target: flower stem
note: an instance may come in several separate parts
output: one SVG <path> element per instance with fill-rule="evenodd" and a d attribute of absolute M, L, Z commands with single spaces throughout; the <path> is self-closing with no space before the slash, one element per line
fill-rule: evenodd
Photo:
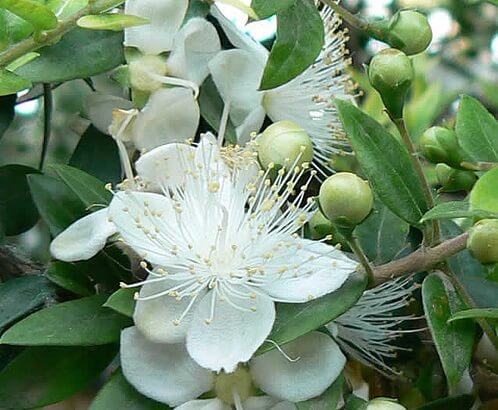
<path fill-rule="evenodd" d="M 367 273 L 369 285 L 373 285 L 375 279 L 374 276 L 374 271 L 373 267 L 370 263 L 357 237 L 353 233 L 347 240 L 350 247 L 358 258 L 366 273 Z"/>

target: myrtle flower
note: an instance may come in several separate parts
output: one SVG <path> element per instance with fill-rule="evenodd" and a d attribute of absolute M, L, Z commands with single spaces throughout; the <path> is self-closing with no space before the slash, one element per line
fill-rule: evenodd
<path fill-rule="evenodd" d="M 329 324 L 327 327 L 343 350 L 356 360 L 377 370 L 387 376 L 397 375 L 398 373 L 388 365 L 385 361 L 396 357 L 398 351 L 406 349 L 396 345 L 396 340 L 408 332 L 413 332 L 419 330 L 403 330 L 399 328 L 404 321 L 416 319 L 413 315 L 396 315 L 396 312 L 406 307 L 412 299 L 412 294 L 419 286 L 410 279 L 402 278 L 387 282 L 377 287 L 365 291 L 357 303 L 352 308 Z"/>
<path fill-rule="evenodd" d="M 348 147 L 336 108 L 332 102 L 334 98 L 352 98 L 348 90 L 349 77 L 344 70 L 350 64 L 345 46 L 347 39 L 344 31 L 339 30 L 341 21 L 331 9 L 325 8 L 321 13 L 325 28 L 325 43 L 321 53 L 313 65 L 291 81 L 277 88 L 265 91 L 258 91 L 259 86 L 269 53 L 263 46 L 241 32 L 213 6 L 212 13 L 219 21 L 232 44 L 238 48 L 219 52 L 210 62 L 209 66 L 212 77 L 225 103 L 230 105 L 230 117 L 236 128 L 239 142 L 245 142 L 252 132 L 259 132 L 266 114 L 273 121 L 290 120 L 298 124 L 308 132 L 315 147 L 315 163 L 318 170 L 326 176 L 331 172 L 329 162 L 332 154 L 344 151 Z"/>
<path fill-rule="evenodd" d="M 296 410 L 295 402 L 307 400 L 323 393 L 341 373 L 346 360 L 336 343 L 327 335 L 317 332 L 312 332 L 289 343 L 284 346 L 286 353 L 274 350 L 253 358 L 246 366 L 240 365 L 231 373 L 222 372 L 217 374 L 200 366 L 190 358 L 184 344 L 165 344 L 152 342 L 140 332 L 136 326 L 122 330 L 120 356 L 123 373 L 129 382 L 142 394 L 157 401 L 173 406 L 178 410 L 278 410 Z M 216 397 L 208 399 L 196 399 L 202 394 L 213 390 Z M 256 386 L 267 395 L 261 396 L 254 396 Z"/>
<path fill-rule="evenodd" d="M 315 202 L 304 200 L 307 186 L 296 187 L 297 181 L 308 173 L 308 183 L 312 176 L 304 166 L 288 172 L 280 169 L 273 183 L 268 175 L 273 170 L 259 171 L 254 160 L 230 161 L 231 167 L 222 159 L 226 154 L 212 135 L 204 135 L 196 148 L 186 144 L 168 144 L 142 155 L 136 165 L 140 183 L 157 193 L 128 190 L 116 193 L 109 207 L 109 217 L 124 242 L 143 258 L 142 267 L 150 273 L 146 281 L 124 286 L 141 287 L 134 314 L 135 325 L 151 342 L 178 343 L 185 339 L 188 352 L 198 364 L 215 371 L 233 371 L 239 362 L 247 361 L 268 336 L 275 318 L 274 302 L 301 303 L 320 297 L 339 288 L 358 265 L 335 248 L 324 243 L 303 239 L 297 234 L 314 212 Z"/>

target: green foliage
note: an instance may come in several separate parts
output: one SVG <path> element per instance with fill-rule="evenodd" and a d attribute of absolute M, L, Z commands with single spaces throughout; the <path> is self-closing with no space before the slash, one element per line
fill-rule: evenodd
<path fill-rule="evenodd" d="M 135 307 L 135 303 L 134 296 L 136 292 L 136 289 L 119 289 L 110 296 L 104 304 L 103 306 L 114 310 L 120 313 L 125 316 L 132 317 Z"/>
<path fill-rule="evenodd" d="M 53 261 L 48 266 L 45 272 L 45 276 L 52 282 L 62 288 L 70 292 L 80 296 L 89 296 L 95 293 L 94 287 L 89 278 L 80 272 L 75 264 L 58 261 Z"/>
<path fill-rule="evenodd" d="M 128 27 L 132 27 L 141 25 L 150 24 L 149 20 L 137 16 L 113 13 L 105 14 L 106 13 L 98 15 L 89 15 L 81 17 L 77 22 L 78 26 L 87 29 L 96 30 L 100 30 L 121 31 Z"/>
<path fill-rule="evenodd" d="M 31 0 L 0 0 L 0 8 L 6 9 L 25 20 L 38 30 L 47 30 L 54 29 L 57 25 L 57 18 L 49 8 L 39 2 Z"/>
<path fill-rule="evenodd" d="M 489 171 L 480 178 L 475 185 L 470 195 L 470 209 L 475 210 L 482 210 L 494 214 L 498 213 L 498 167 Z"/>
<path fill-rule="evenodd" d="M 494 319 L 498 319 L 498 308 L 494 308 L 482 309 L 477 308 L 475 309 L 469 309 L 460 311 L 455 313 L 448 321 L 448 323 L 459 320 L 473 318 L 481 318 Z"/>
<path fill-rule="evenodd" d="M 339 401 L 342 396 L 342 392 L 345 379 L 342 373 L 327 390 L 320 396 L 316 398 L 303 402 L 296 403 L 297 409 L 300 410 L 323 410 L 336 409 Z"/>
<path fill-rule="evenodd" d="M 472 395 L 459 395 L 457 396 L 449 397 L 436 400 L 416 408 L 416 410 L 445 410 L 449 409 L 456 410 L 469 410 L 473 407 L 475 399 Z"/>
<path fill-rule="evenodd" d="M 264 19 L 269 17 L 275 14 L 280 13 L 287 9 L 297 2 L 295 0 L 251 0 L 251 6 L 260 19 Z"/>
<path fill-rule="evenodd" d="M 23 90 L 31 87 L 32 83 L 28 80 L 8 70 L 0 69 L 0 96 L 4 96 L 16 93 Z"/>
<path fill-rule="evenodd" d="M 480 209 L 469 209 L 469 203 L 465 201 L 450 201 L 448 202 L 444 202 L 437 205 L 433 208 L 426 212 L 421 220 L 422 222 L 430 220 L 439 219 L 470 218 L 498 218 L 498 213 L 491 212 Z"/>
<path fill-rule="evenodd" d="M 15 113 L 15 109 L 16 95 L 10 95 L 6 96 L 0 96 L 0 140 L 4 134 L 7 130 L 12 122 L 14 118 Z"/>

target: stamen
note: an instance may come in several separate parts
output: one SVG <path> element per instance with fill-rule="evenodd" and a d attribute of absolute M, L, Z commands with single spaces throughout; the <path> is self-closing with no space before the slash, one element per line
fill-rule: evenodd
<path fill-rule="evenodd" d="M 191 81 L 179 78 L 167 76 L 163 76 L 148 70 L 147 69 L 147 74 L 153 79 L 163 84 L 170 85 L 180 86 L 185 88 L 189 88 L 193 91 L 195 100 L 199 95 L 199 89 L 198 85 Z"/>
<path fill-rule="evenodd" d="M 288 354 L 284 352 L 280 346 L 279 347 L 278 343 L 270 339 L 266 339 L 266 341 L 274 345 L 275 347 L 288 361 L 293 363 L 298 361 L 302 358 L 299 356 L 295 358 L 291 358 Z"/>

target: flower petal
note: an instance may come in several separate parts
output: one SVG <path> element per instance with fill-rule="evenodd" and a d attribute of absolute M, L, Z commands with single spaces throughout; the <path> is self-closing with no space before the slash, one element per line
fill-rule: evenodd
<path fill-rule="evenodd" d="M 273 272 L 273 279 L 268 279 L 264 286 L 264 290 L 272 297 L 291 303 L 308 301 L 322 296 L 337 290 L 358 267 L 358 263 L 350 259 L 342 252 L 331 246 L 322 243 L 304 239 L 298 239 L 302 246 L 296 252 L 294 247 L 291 252 L 283 252 L 280 256 L 276 256 L 272 261 L 276 267 L 286 266 L 290 267 L 288 276 L 283 276 L 277 272 Z M 297 266 L 295 270 L 291 268 Z"/>
<path fill-rule="evenodd" d="M 185 142 L 186 140 L 195 136 L 200 117 L 199 107 L 193 95 L 191 90 L 179 87 L 160 89 L 152 94 L 143 110 L 138 116 L 133 124 L 133 141 L 138 149 L 151 149 L 164 144 L 174 142 Z"/>
<path fill-rule="evenodd" d="M 237 141 L 240 145 L 249 142 L 252 133 L 256 132 L 257 133 L 259 132 L 264 122 L 266 114 L 262 106 L 259 106 L 249 113 L 242 123 L 242 124 L 236 127 Z"/>
<path fill-rule="evenodd" d="M 200 85 L 209 74 L 208 62 L 220 51 L 221 47 L 219 37 L 214 26 L 203 18 L 192 18 L 185 24 L 176 37 L 173 50 L 170 55 L 167 62 L 169 74 L 192 81 L 197 84 Z"/>
<path fill-rule="evenodd" d="M 197 400 L 193 400 L 186 403 L 180 406 L 175 408 L 175 410 L 231 410 L 231 406 L 228 405 L 219 399 L 215 398 L 216 399 Z"/>
<path fill-rule="evenodd" d="M 345 357 L 333 339 L 321 332 L 312 332 L 283 346 L 283 350 L 291 357 L 300 359 L 292 362 L 276 349 L 251 359 L 250 369 L 255 383 L 267 394 L 285 400 L 296 402 L 310 399 L 323 393 L 341 373 L 346 361 Z"/>
<path fill-rule="evenodd" d="M 92 213 L 76 221 L 60 234 L 51 242 L 50 251 L 53 257 L 63 261 L 70 262 L 89 259 L 97 254 L 105 246 L 107 239 L 117 232 L 115 225 L 108 220 L 108 208 L 105 208 Z"/>
<path fill-rule="evenodd" d="M 136 327 L 151 341 L 159 343 L 179 343 L 184 340 L 189 326 L 192 319 L 192 313 L 196 306 L 205 294 L 203 290 L 190 307 L 191 298 L 186 297 L 179 301 L 174 297 L 166 295 L 152 299 L 146 300 L 138 300 L 136 306 L 133 317 Z M 143 284 L 138 297 L 142 298 L 158 294 L 179 284 L 169 278 L 159 282 L 154 282 Z M 172 321 L 178 320 L 187 308 L 189 308 L 188 312 L 178 325 Z"/>
<path fill-rule="evenodd" d="M 133 103 L 126 99 L 96 92 L 88 95 L 86 99 L 85 105 L 88 116 L 93 125 L 100 131 L 105 134 L 110 134 L 109 129 L 113 119 L 113 112 L 117 109 L 129 110 L 133 108 Z"/>
<path fill-rule="evenodd" d="M 270 409 L 268 410 L 297 410 L 296 405 L 293 403 L 286 401 L 282 401 Z"/>
<path fill-rule="evenodd" d="M 148 340 L 140 333 L 135 326 L 122 330 L 120 356 L 123 373 L 126 378 L 139 392 L 148 397 L 171 406 L 176 406 L 193 399 L 212 388 L 214 381 L 214 374 L 196 364 L 188 355 L 183 344 L 166 344 L 154 343 Z"/>
<path fill-rule="evenodd" d="M 280 400 L 269 396 L 261 396 L 257 397 L 250 397 L 243 402 L 244 410 L 269 410 L 273 408 Z"/>
<path fill-rule="evenodd" d="M 209 324 L 205 321 L 212 317 L 211 311 L 212 299 L 215 291 L 211 291 L 203 298 L 195 312 L 190 328 L 187 334 L 187 349 L 192 358 L 202 366 L 215 371 L 219 371 L 223 369 L 227 372 L 233 372 L 239 363 L 248 361 L 256 350 L 264 341 L 270 332 L 275 318 L 275 312 L 274 303 L 267 297 L 258 295 L 255 299 L 244 299 L 231 295 L 227 296 L 231 299 L 222 300 L 217 299 L 215 303 L 213 320 Z M 244 292 L 243 288 L 235 290 Z M 235 303 L 238 307 L 231 305 Z"/>
<path fill-rule="evenodd" d="M 133 27 L 125 28 L 125 46 L 137 47 L 142 53 L 156 55 L 166 51 L 172 51 L 174 39 L 184 19 L 188 6 L 188 0 L 127 0 L 125 4 L 125 13 L 149 19 L 150 24 Z"/>

